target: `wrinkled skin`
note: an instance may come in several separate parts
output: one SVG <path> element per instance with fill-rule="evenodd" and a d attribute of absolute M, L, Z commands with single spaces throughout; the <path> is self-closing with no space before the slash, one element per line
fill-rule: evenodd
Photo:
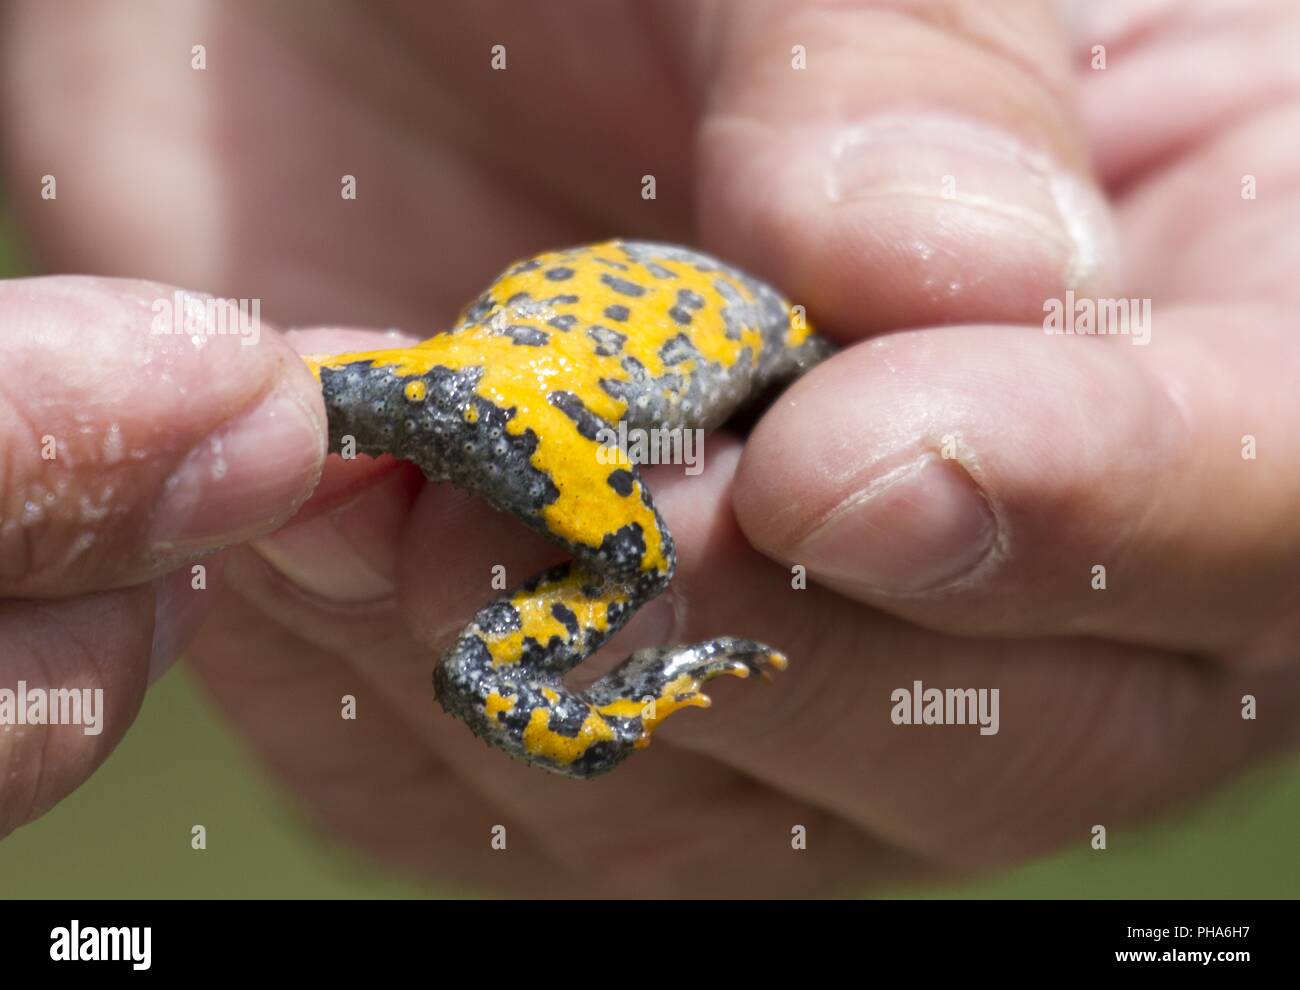
<path fill-rule="evenodd" d="M 1300 721 L 1300 437 L 1300 348 L 1295 331 L 1300 113 L 1291 65 L 1300 19 L 1290 3 L 1074 2 L 1064 28 L 1048 4 L 876 3 L 602 3 L 569 22 L 535 4 L 477 3 L 435 17 L 422 4 L 48 3 L 6 3 L 0 85 L 5 175 L 17 220 L 41 270 L 139 278 L 262 300 L 265 317 L 296 330 L 249 348 L 148 338 L 148 300 L 170 289 L 74 276 L 0 286 L 5 518 L 15 516 L 42 470 L 26 440 L 49 432 L 81 437 L 69 492 L 113 490 L 102 521 L 58 513 L 0 544 L 0 657 L 31 684 L 104 684 L 114 709 L 103 736 L 0 737 L 0 834 L 40 814 L 87 777 L 126 730 L 147 685 L 180 651 L 225 717 L 326 831 L 416 875 L 524 894 L 816 895 L 1006 864 L 1163 812 L 1293 744 Z M 433 706 L 430 662 L 485 598 L 493 563 L 520 577 L 555 561 L 555 549 L 488 509 L 393 462 L 330 463 L 308 503 L 323 461 L 323 408 L 295 353 L 371 349 L 378 333 L 339 327 L 401 327 L 415 339 L 441 327 L 508 259 L 613 233 L 698 244 L 771 280 L 849 348 L 795 385 L 748 439 L 713 438 L 702 477 L 647 473 L 681 553 L 678 580 L 605 654 L 732 631 L 780 645 L 793 660 L 778 689 L 721 689 L 708 716 L 676 718 L 644 756 L 595 783 L 556 780 L 500 758 Z M 1067 288 L 1153 299 L 1152 343 L 1044 336 L 1042 302 Z M 918 679 L 928 686 L 1001 688 L 1001 732 L 891 725 L 889 693 Z M 228 471 L 161 525 L 159 493 L 188 450 L 221 430 Z M 978 121 L 1033 150 L 981 156 L 954 119 Z M 199 552 L 229 546 L 209 564 L 212 591 L 188 593 L 187 568 Z M 958 459 L 905 468 L 948 436 L 961 438 Z M 114 422 L 140 459 L 111 463 L 102 453 Z M 1062 223 L 1047 188 L 1097 204 Z M 90 525 L 98 539 L 67 566 L 67 550 Z M 811 590 L 790 590 L 789 564 L 807 565 Z M 494 43 L 509 48 L 506 74 L 486 67 Z M 58 175 L 57 201 L 35 196 L 44 172 Z M 510 856 L 488 846 L 495 824 L 509 829 Z M 808 852 L 790 853 L 792 826 L 808 827 Z M 791 45 L 807 46 L 808 70 L 791 74 Z M 342 175 L 357 175 L 357 201 L 337 198 Z M 356 696 L 359 719 L 340 721 L 339 698 Z M 205 42 L 209 68 L 191 71 L 189 50 Z M 1092 45 L 1107 46 L 1108 69 L 1088 68 Z M 1259 698 L 1259 720 L 1240 719 L 1245 693 Z M 1096 563 L 1107 565 L 1107 591 L 1090 586 Z M 171 57 L 121 59 L 121 45 Z M 656 200 L 640 198 L 644 174 L 657 177 Z M 1256 176 L 1259 199 L 1240 197 L 1245 174 Z M 1258 458 L 1241 458 L 1243 435 L 1257 438 Z M 1042 183 L 1042 161 L 1068 179 Z"/>

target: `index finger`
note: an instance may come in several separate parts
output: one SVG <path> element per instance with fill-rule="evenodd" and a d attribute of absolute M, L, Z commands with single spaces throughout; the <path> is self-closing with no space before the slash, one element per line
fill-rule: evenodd
<path fill-rule="evenodd" d="M 1071 59 L 1052 7 L 1042 2 L 923 0 L 912 3 L 821 1 L 812 4 L 744 5 L 745 15 L 728 19 L 707 86 L 709 102 L 700 134 L 702 227 L 711 247 L 767 277 L 836 332 L 864 336 L 893 328 L 963 322 L 1041 322 L 1043 299 L 1066 290 L 1100 292 L 1113 276 L 1115 248 L 1108 209 L 1092 178 L 1071 92 Z"/>

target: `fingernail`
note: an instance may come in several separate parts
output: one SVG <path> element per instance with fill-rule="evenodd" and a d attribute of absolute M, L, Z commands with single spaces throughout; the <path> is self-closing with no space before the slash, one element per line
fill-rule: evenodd
<path fill-rule="evenodd" d="M 1005 230 L 1006 222 L 1020 226 L 1028 237 L 1041 238 L 1047 248 L 1060 256 L 1065 287 L 1082 288 L 1100 280 L 1103 268 L 1113 262 L 1116 237 L 1104 199 L 1089 181 L 1011 134 L 986 124 L 940 115 L 910 114 L 872 118 L 839 133 L 832 143 L 832 165 L 827 177 L 827 196 L 834 202 L 849 202 L 873 197 L 910 196 L 946 200 L 990 214 L 991 221 Z"/>
<path fill-rule="evenodd" d="M 156 597 L 154 633 L 151 646 L 148 674 L 148 682 L 151 686 L 170 669 L 178 658 L 183 645 L 180 625 L 171 611 L 167 608 L 164 599 L 171 594 L 156 585 L 155 592 Z"/>
<path fill-rule="evenodd" d="M 386 544 L 375 544 L 367 549 L 358 546 L 341 532 L 330 515 L 324 514 L 301 524 L 293 524 L 253 544 L 258 553 L 297 586 L 323 599 L 343 603 L 368 602 L 388 597 L 394 591 L 393 566 L 391 559 L 377 566 L 372 559 L 375 549 Z"/>
<path fill-rule="evenodd" d="M 992 551 L 996 535 L 996 523 L 990 509 L 968 474 L 955 464 L 928 455 L 888 476 L 875 486 L 846 500 L 829 519 L 800 543 L 793 560 L 807 565 L 811 573 L 883 593 L 913 593 L 938 587 L 969 572 Z"/>
<path fill-rule="evenodd" d="M 303 521 L 296 521 L 251 544 L 255 551 L 293 583 L 321 599 L 341 603 L 374 602 L 392 596 L 396 585 L 396 562 L 411 505 L 424 480 L 414 481 L 409 472 L 394 471 L 357 495 L 330 510 Z"/>
<path fill-rule="evenodd" d="M 204 567 L 203 581 L 196 581 L 196 576 L 191 568 L 185 567 L 154 579 L 155 610 L 154 627 L 149 666 L 148 682 L 152 685 L 173 666 L 198 630 L 210 602 L 211 589 L 215 588 L 215 574 L 220 568 L 220 557 L 214 557 L 193 568 Z"/>
<path fill-rule="evenodd" d="M 164 484 L 154 517 L 152 535 L 155 550 L 168 552 L 213 549 L 245 540 L 289 517 L 306 498 L 320 474 L 324 453 L 323 429 L 314 415 L 284 386 L 271 393 L 260 405 L 218 429 L 193 448 Z"/>

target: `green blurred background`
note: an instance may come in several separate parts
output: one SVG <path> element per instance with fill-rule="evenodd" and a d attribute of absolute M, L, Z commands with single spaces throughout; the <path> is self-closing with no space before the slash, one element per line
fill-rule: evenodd
<path fill-rule="evenodd" d="M 320 838 L 263 777 L 233 735 L 212 715 L 182 667 L 177 667 L 151 690 L 137 723 L 103 768 L 84 786 L 45 817 L 0 842 L 0 897 L 67 897 L 71 898 L 380 897 L 458 896 L 464 893 L 407 882 Z M 1300 895 L 1300 759 L 1256 772 L 1197 807 L 1163 823 L 1133 832 L 1111 830 L 1108 851 L 1093 852 L 1082 838 L 1078 848 L 1002 874 L 923 892 L 926 897 L 1223 897 L 1295 897 Z M 0 213 L 0 278 L 22 273 L 10 230 Z M 208 849 L 194 853 L 189 844 L 190 826 L 197 821 L 207 826 Z"/>

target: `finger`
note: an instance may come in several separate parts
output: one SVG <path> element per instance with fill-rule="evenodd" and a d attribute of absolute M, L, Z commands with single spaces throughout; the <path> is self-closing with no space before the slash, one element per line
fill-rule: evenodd
<path fill-rule="evenodd" d="M 1122 827 L 1198 796 L 1254 761 L 1276 756 L 1300 740 L 1300 669 L 1236 674 L 1145 648 L 1086 639 L 1007 641 L 958 639 L 920 629 L 811 585 L 801 591 L 789 569 L 764 567 L 740 541 L 726 511 L 674 513 L 674 496 L 712 499 L 714 485 L 727 490 L 728 454 L 711 446 L 705 474 L 656 493 L 670 514 L 682 567 L 671 589 L 687 622 L 677 635 L 688 642 L 728 632 L 779 645 L 791 665 L 768 686 L 736 683 L 717 688 L 711 709 L 667 721 L 643 761 L 663 742 L 707 755 L 922 858 L 950 868 L 986 867 L 1014 861 L 1068 842 L 1083 846 L 1099 823 L 1122 837 Z M 998 711 L 983 734 L 973 708 L 967 724 L 906 725 L 894 720 L 895 692 L 919 681 L 923 689 L 998 689 Z M 1242 718 L 1246 693 L 1268 718 Z"/>
<path fill-rule="evenodd" d="M 0 837 L 45 813 L 89 777 L 115 747 L 136 715 L 147 683 L 154 604 L 154 590 L 146 585 L 53 602 L 0 601 L 0 783 Z"/>
<path fill-rule="evenodd" d="M 747 449 L 737 484 L 736 512 L 751 541 L 781 561 L 805 565 L 815 581 L 939 630 L 985 635 L 1090 634 L 1217 654 L 1244 662 L 1294 661 L 1300 584 L 1300 444 L 1289 427 L 1300 415 L 1294 380 L 1300 350 L 1282 312 L 1219 310 L 1164 309 L 1147 347 L 1130 346 L 1126 338 L 1026 335 L 1022 328 L 967 328 L 894 335 L 845 352 L 800 381 L 758 426 Z"/>
<path fill-rule="evenodd" d="M 733 594 L 709 597 L 710 626 L 737 626 L 784 649 L 792 662 L 773 690 L 747 691 L 734 684 L 705 716 L 668 722 L 658 734 L 675 745 L 696 750 L 849 821 L 885 841 L 948 870 L 1001 867 L 1062 846 L 1082 849 L 1102 824 L 1114 843 L 1127 843 L 1125 828 L 1196 799 L 1258 760 L 1275 759 L 1300 742 L 1300 672 L 1293 668 L 1254 674 L 1220 672 L 1150 650 L 1084 639 L 1001 642 L 943 637 L 816 590 L 767 599 L 742 582 Z M 982 734 L 976 703 L 961 716 L 966 724 L 904 724 L 893 717 L 901 702 L 912 721 L 917 700 L 933 690 L 985 692 L 991 733 Z M 702 584 L 730 585 L 736 569 L 702 573 Z M 1244 696 L 1270 713 L 1264 720 L 1242 718 Z"/>
<path fill-rule="evenodd" d="M 0 283 L 0 453 L 6 468 L 0 483 L 6 521 L 0 529 L 0 596 L 65 596 L 147 580 L 189 558 L 270 530 L 292 514 L 316 482 L 324 454 L 324 413 L 317 387 L 297 356 L 249 311 L 241 334 L 203 299 L 155 283 L 60 277 Z"/>
<path fill-rule="evenodd" d="M 927 0 L 906 5 L 866 2 L 745 5 L 745 15 L 726 18 L 700 135 L 701 177 L 699 200 L 704 238 L 721 253 L 769 278 L 839 333 L 868 334 L 886 328 L 979 320 L 1029 321 L 1041 317 L 1041 300 L 1068 287 L 1096 291 L 1110 280 L 1115 251 L 1108 211 L 1092 182 L 1070 97 L 1070 68 L 1059 26 L 1046 2 Z M 797 64 L 796 46 L 806 52 L 806 69 Z"/>
<path fill-rule="evenodd" d="M 511 856 L 504 857 L 491 847 L 491 827 L 501 819 L 473 788 L 460 781 L 369 682 L 338 656 L 340 646 L 386 638 L 385 613 L 342 615 L 322 609 L 313 621 L 313 629 L 335 633 L 330 647 L 310 645 L 282 622 L 280 613 L 306 607 L 288 584 L 245 547 L 230 554 L 232 581 L 223 588 L 220 620 L 207 625 L 188 655 L 197 677 L 224 716 L 251 744 L 263 764 L 335 838 L 354 843 L 386 863 L 466 884 L 508 887 L 522 857 L 544 875 L 550 864 L 545 852 L 522 830 L 510 835 Z"/>
<path fill-rule="evenodd" d="M 424 484 L 423 474 L 414 465 L 387 457 L 374 458 L 363 455 L 352 458 L 329 456 L 319 486 L 289 524 L 253 543 L 258 553 L 298 587 L 325 600 L 337 602 L 365 602 L 390 598 L 395 591 L 394 562 L 412 502 Z M 344 328 L 303 328 L 286 332 L 286 340 L 301 354 L 325 354 L 370 351 L 400 346 L 413 339 L 387 332 Z"/>
<path fill-rule="evenodd" d="M 1135 4 L 1128 0 L 1068 0 L 1062 4 L 1078 71 L 1080 103 L 1099 173 L 1107 184 L 1118 185 L 1140 179 L 1145 172 L 1199 148 L 1217 132 L 1234 127 L 1253 113 L 1276 104 L 1294 89 L 1294 52 L 1300 40 L 1300 16 L 1287 0 L 1247 0 L 1233 4 L 1164 2 Z M 1212 209 L 1217 205 L 1212 199 L 1201 206 Z"/>
<path fill-rule="evenodd" d="M 1300 101 L 1269 104 L 1203 141 L 1180 157 L 1178 164 L 1145 181 L 1126 196 L 1118 216 L 1124 242 L 1133 259 L 1132 282 L 1153 298 L 1203 303 L 1279 301 L 1293 306 L 1300 297 L 1300 284 L 1294 276 L 1300 264 L 1300 239 L 1293 235 L 1300 222 L 1300 160 L 1293 143 L 1278 139 L 1278 135 L 1300 131 Z M 1233 196 L 1218 195 L 1223 189 L 1234 189 Z M 1187 203 L 1197 203 L 1195 212 L 1187 210 Z"/>
<path fill-rule="evenodd" d="M 203 681 L 273 769 L 332 828 L 379 856 L 451 880 L 546 896 L 756 894 L 842 891 L 852 876 L 897 876 L 912 864 L 833 817 L 761 787 L 694 754 L 674 754 L 670 746 L 636 771 L 589 783 L 561 780 L 508 760 L 436 708 L 429 679 L 438 652 L 410 637 L 390 603 L 333 602 L 305 594 L 243 549 L 232 553 L 232 580 L 241 602 L 195 649 Z M 517 555 L 494 545 L 500 519 L 479 501 L 464 501 L 458 530 L 431 526 L 415 512 L 404 544 L 413 573 L 439 576 L 461 556 L 442 552 L 459 530 L 479 535 L 463 539 L 515 571 Z M 797 823 L 816 829 L 823 845 L 814 861 L 773 854 Z M 356 721 L 340 721 L 338 703 L 345 693 L 357 698 Z M 504 828 L 510 857 L 489 852 L 494 831 Z M 491 594 L 484 570 L 476 566 L 461 579 L 483 585 L 483 599 Z M 426 487 L 418 504 L 436 502 L 437 489 Z M 462 622 L 483 602 L 468 605 Z M 285 721 L 285 706 L 300 714 Z"/>
<path fill-rule="evenodd" d="M 597 225 L 660 231 L 690 213 L 682 176 L 688 168 L 689 110 L 685 100 L 645 100 L 648 71 L 662 86 L 675 87 L 650 32 L 623 32 L 624 45 L 598 52 L 625 13 L 620 6 L 574 8 L 570 16 L 517 6 L 464 8 L 451 26 L 437 10 L 415 6 L 381 19 L 368 10 L 296 0 L 269 8 L 254 3 L 218 13 L 223 47 L 250 53 L 267 49 L 257 69 L 213 57 L 199 73 L 184 59 L 122 64 L 102 41 L 127 31 L 143 50 L 191 49 L 198 10 L 182 5 L 154 4 L 147 18 L 78 0 L 58 11 L 38 1 L 6 3 L 0 67 L 0 129 L 11 204 L 41 269 L 133 275 L 262 298 L 286 322 L 319 322 L 323 317 L 404 326 L 449 320 L 512 258 L 588 238 Z M 499 42 L 509 33 L 509 70 L 485 87 L 482 60 L 471 53 Z M 636 187 L 649 162 L 661 186 L 661 209 L 647 210 Z M 432 250 L 428 232 L 471 229 L 477 232 L 451 250 Z M 574 45 L 587 52 L 571 72 L 555 73 L 555 45 Z M 354 178 L 361 192 L 324 208 L 319 191 Z M 319 73 L 325 65 L 331 78 L 365 80 L 344 105 Z M 572 151 L 591 138 L 594 119 L 610 139 L 586 162 Z M 194 125 L 196 114 L 218 111 L 224 119 L 240 121 L 238 133 Z M 284 26 L 311 20 L 316 33 L 270 42 Z M 46 174 L 57 178 L 57 199 L 35 195 Z M 301 122 L 330 115 L 330 128 L 302 128 Z M 275 164 L 268 168 L 266 147 L 277 147 Z M 483 127 L 483 121 L 505 119 L 509 127 Z M 123 230 L 147 231 L 149 236 L 119 237 Z"/>
<path fill-rule="evenodd" d="M 206 557 L 203 561 L 164 574 L 153 581 L 154 601 L 154 623 L 148 670 L 148 681 L 151 685 L 165 674 L 181 656 L 199 630 L 211 607 L 213 597 L 208 594 L 209 589 L 217 587 L 223 576 L 224 553 Z"/>

